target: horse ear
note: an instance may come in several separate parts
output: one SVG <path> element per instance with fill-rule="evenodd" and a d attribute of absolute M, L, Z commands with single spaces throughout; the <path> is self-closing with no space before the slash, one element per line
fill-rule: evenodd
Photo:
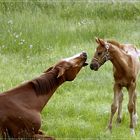
<path fill-rule="evenodd" d="M 104 46 L 105 45 L 105 41 L 102 39 L 95 37 L 95 40 L 99 45 Z"/>
<path fill-rule="evenodd" d="M 98 37 L 99 44 L 103 46 L 105 45 L 105 41 L 103 39 L 99 39 Z"/>
<path fill-rule="evenodd" d="M 99 38 L 95 37 L 96 44 L 97 42 L 99 45 Z"/>
<path fill-rule="evenodd" d="M 65 71 L 65 69 L 61 67 L 59 67 L 59 70 L 57 78 L 61 77 L 64 73 Z"/>

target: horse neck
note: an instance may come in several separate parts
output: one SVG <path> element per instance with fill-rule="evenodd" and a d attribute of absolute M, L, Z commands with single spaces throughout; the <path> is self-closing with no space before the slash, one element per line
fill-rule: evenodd
<path fill-rule="evenodd" d="M 53 70 L 44 74 L 39 78 L 42 78 L 44 80 L 44 84 L 43 82 L 41 83 L 40 82 L 39 88 L 41 89 L 35 89 L 36 94 L 38 99 L 39 99 L 40 104 L 39 109 L 39 111 L 43 111 L 42 110 L 47 103 L 48 101 L 56 90 L 61 84 L 65 82 L 65 79 L 63 77 L 57 78 L 58 73 L 57 70 Z M 45 88 L 43 89 L 43 85 L 41 88 L 41 84 L 43 84 L 48 88 Z M 40 90 L 43 90 L 42 92 L 43 93 L 36 93 Z M 45 82 L 46 79 L 48 82 Z"/>
<path fill-rule="evenodd" d="M 37 78 L 31 81 L 27 82 L 7 91 L 0 94 L 1 99 L 6 100 L 8 100 L 6 101 L 12 104 L 15 104 L 23 108 L 26 108 L 36 110 L 39 112 L 41 112 L 44 107 L 57 88 L 64 82 L 65 82 L 65 79 L 63 77 L 57 78 L 58 71 L 56 70 L 55 70 L 44 74 Z M 42 85 L 47 86 L 49 83 L 52 84 L 54 84 L 53 85 L 46 88 L 41 87 L 41 84 L 44 84 Z M 43 79 L 44 81 L 42 83 L 36 83 L 39 78 Z M 38 84 L 39 84 L 37 89 L 35 89 L 35 85 Z M 42 90 L 42 93 L 36 93 L 41 90 Z M 51 81 L 54 81 L 51 83 L 49 82 Z M 46 81 L 50 81 L 48 82 Z M 47 89 L 48 88 L 50 89 Z"/>
<path fill-rule="evenodd" d="M 112 63 L 115 69 L 119 74 L 120 72 L 120 74 L 125 72 L 125 74 L 128 70 L 128 58 L 129 60 L 128 56 L 129 55 L 127 55 L 119 48 L 115 46 L 115 48 L 113 45 L 113 52 L 111 49 L 110 53 L 111 59 L 110 60 Z"/>

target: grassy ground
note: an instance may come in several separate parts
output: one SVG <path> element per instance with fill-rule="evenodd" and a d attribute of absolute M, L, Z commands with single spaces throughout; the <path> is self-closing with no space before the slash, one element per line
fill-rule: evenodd
<path fill-rule="evenodd" d="M 105 3 L 77 1 L 66 1 L 68 2 L 58 1 L 36 2 L 35 1 L 25 2 L 0 2 L 0 63 L 0 92 L 4 91 L 17 85 L 24 81 L 32 79 L 39 74 L 62 58 L 68 57 L 85 50 L 88 54 L 89 63 L 91 59 L 96 46 L 94 39 L 95 36 L 108 39 L 115 39 L 121 42 L 136 44 L 140 49 L 140 3 L 136 2 L 137 3 L 113 3 L 109 1 Z M 89 138 L 97 140 L 108 139 L 106 140 L 131 139 L 139 139 L 140 135 L 140 123 L 136 129 L 136 136 L 131 137 L 129 133 L 129 115 L 127 109 L 128 95 L 125 89 L 124 91 L 123 116 L 122 124 L 118 127 L 116 127 L 114 118 L 114 125 L 112 135 L 105 132 L 109 117 L 110 111 L 110 103 L 111 105 L 113 95 L 112 90 L 113 83 L 112 70 L 112 64 L 109 62 L 102 66 L 98 72 L 91 71 L 89 67 L 84 67 L 73 82 L 68 82 L 59 88 L 44 109 L 42 113 L 42 129 L 49 135 L 51 135 L 59 139 L 87 139 Z M 138 114 L 140 117 L 139 105 L 140 107 L 140 98 L 139 94 L 140 88 L 140 79 L 137 86 L 138 94 Z"/>

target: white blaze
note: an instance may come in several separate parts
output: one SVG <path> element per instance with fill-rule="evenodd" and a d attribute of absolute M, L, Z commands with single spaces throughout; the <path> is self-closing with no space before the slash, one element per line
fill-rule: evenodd
<path fill-rule="evenodd" d="M 68 62 L 74 59 L 75 58 L 80 57 L 81 53 L 77 54 L 71 57 L 63 59 L 63 60 Z"/>

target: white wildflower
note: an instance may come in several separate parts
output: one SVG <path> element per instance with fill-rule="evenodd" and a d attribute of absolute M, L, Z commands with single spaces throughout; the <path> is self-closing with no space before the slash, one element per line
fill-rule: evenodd
<path fill-rule="evenodd" d="M 24 44 L 25 40 L 24 39 L 21 40 Z"/>
<path fill-rule="evenodd" d="M 18 35 L 14 36 L 17 38 L 20 36 Z"/>
<path fill-rule="evenodd" d="M 23 40 L 22 38 L 19 43 L 19 45 L 23 45 L 25 42 L 24 38 Z"/>
<path fill-rule="evenodd" d="M 23 45 L 23 42 L 20 42 L 19 45 Z"/>
<path fill-rule="evenodd" d="M 29 48 L 32 49 L 33 45 L 29 45 Z"/>
<path fill-rule="evenodd" d="M 10 20 L 9 19 L 8 24 L 12 24 L 11 25 L 14 23 L 12 22 L 14 21 Z"/>

